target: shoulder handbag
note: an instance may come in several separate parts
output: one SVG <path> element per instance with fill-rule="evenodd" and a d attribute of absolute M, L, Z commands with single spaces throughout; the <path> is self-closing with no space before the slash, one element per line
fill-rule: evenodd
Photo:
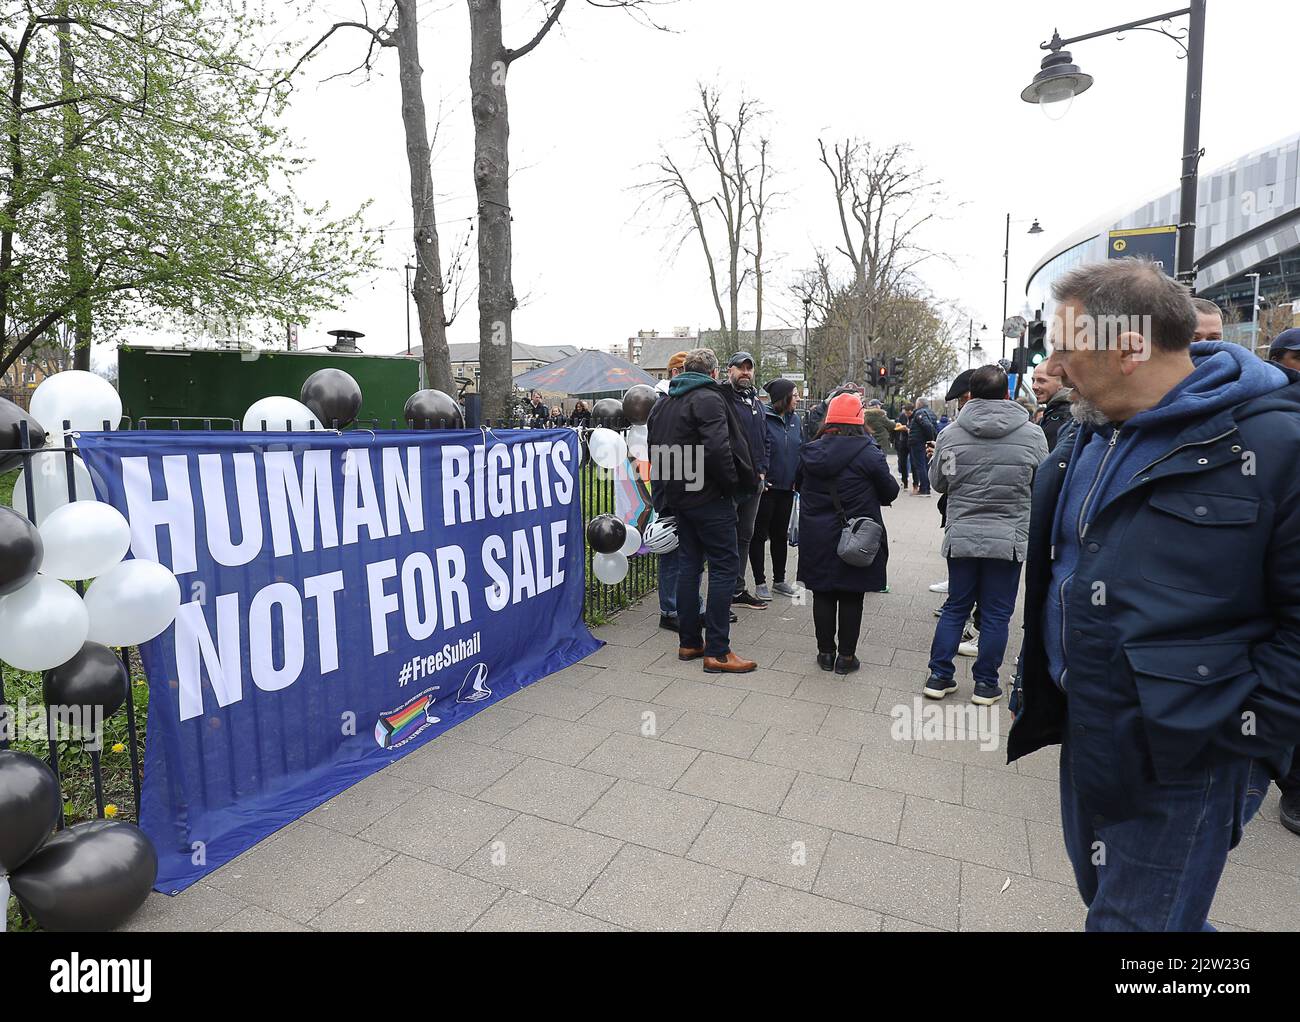
<path fill-rule="evenodd" d="M 832 480 L 830 484 L 830 492 L 835 511 L 841 524 L 841 532 L 836 553 L 847 564 L 858 567 L 868 567 L 873 563 L 878 553 L 883 536 L 883 529 L 879 523 L 867 516 L 847 520 L 838 492 L 837 484 Z"/>

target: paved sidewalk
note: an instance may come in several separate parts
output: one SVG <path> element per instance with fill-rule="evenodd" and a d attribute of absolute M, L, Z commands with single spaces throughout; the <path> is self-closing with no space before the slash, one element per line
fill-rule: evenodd
<path fill-rule="evenodd" d="M 842 680 L 817 669 L 810 607 L 782 599 L 765 611 L 744 612 L 732 635 L 736 651 L 760 660 L 759 671 L 731 679 L 676 661 L 676 637 L 658 629 L 655 597 L 596 632 L 608 645 L 584 661 L 503 701 L 292 824 L 175 899 L 154 894 L 130 926 L 150 930 L 488 930 L 575 929 L 1078 930 L 1085 918 L 1060 837 L 1055 748 L 1007 767 L 1004 747 L 984 752 L 977 741 L 894 740 L 890 710 L 919 696 L 939 598 L 925 588 L 944 576 L 935 500 L 903 495 L 889 511 L 891 594 L 868 596 L 858 674 Z M 1300 840 L 1280 827 L 1275 788 L 1229 863 L 1212 916 L 1221 929 L 1300 930 Z M 969 661 L 962 660 L 956 701 L 970 698 Z M 998 716 L 1003 734 L 1011 721 L 1004 707 Z"/>

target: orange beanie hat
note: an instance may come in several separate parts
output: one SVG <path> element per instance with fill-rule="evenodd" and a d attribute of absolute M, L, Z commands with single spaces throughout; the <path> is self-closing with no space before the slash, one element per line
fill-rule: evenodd
<path fill-rule="evenodd" d="M 849 424 L 864 425 L 864 411 L 859 396 L 852 394 L 843 394 L 836 397 L 829 403 L 825 424 Z"/>

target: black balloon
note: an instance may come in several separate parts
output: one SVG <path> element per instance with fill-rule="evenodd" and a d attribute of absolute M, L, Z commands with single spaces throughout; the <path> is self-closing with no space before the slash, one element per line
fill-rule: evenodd
<path fill-rule="evenodd" d="M 35 526 L 24 516 L 8 508 L 0 507 L 0 596 L 15 592 L 27 585 L 39 570 L 43 559 L 43 542 Z"/>
<path fill-rule="evenodd" d="M 50 835 L 58 821 L 61 799 L 60 789 L 55 775 L 45 763 L 29 755 L 11 750 L 0 750 L 0 874 L 11 873 L 30 858 Z"/>
<path fill-rule="evenodd" d="M 21 465 L 23 456 L 12 452 L 22 447 L 19 425 L 23 421 L 27 422 L 29 431 L 29 447 L 37 449 L 45 445 L 46 433 L 39 423 L 22 408 L 9 400 L 0 399 L 0 474 Z"/>
<path fill-rule="evenodd" d="M 456 401 L 447 394 L 438 390 L 426 389 L 417 392 L 410 397 L 406 403 L 403 417 L 417 429 L 461 429 L 464 425 L 463 414 Z"/>
<path fill-rule="evenodd" d="M 48 840 L 27 862 L 10 876 L 11 891 L 41 927 L 50 931 L 100 931 L 113 929 L 127 920 L 144 903 L 157 876 L 157 855 L 151 843 L 135 825 L 116 821 L 96 820 L 71 826 Z"/>
<path fill-rule="evenodd" d="M 626 540 L 626 527 L 620 519 L 611 514 L 604 514 L 594 518 L 588 523 L 586 533 L 589 546 L 598 553 L 614 553 L 621 549 Z"/>
<path fill-rule="evenodd" d="M 354 422 L 362 403 L 362 392 L 354 378 L 342 370 L 335 368 L 325 368 L 314 373 L 304 382 L 300 395 L 300 400 L 326 428 L 345 427 Z"/>
<path fill-rule="evenodd" d="M 128 682 L 125 668 L 120 659 L 108 647 L 88 640 L 74 657 L 61 666 L 43 672 L 43 698 L 47 706 L 101 707 L 104 720 L 112 715 L 125 701 Z"/>
<path fill-rule="evenodd" d="M 592 426 L 616 429 L 624 428 L 629 424 L 623 413 L 623 401 L 617 398 L 607 398 L 596 401 L 592 409 Z"/>
<path fill-rule="evenodd" d="M 647 422 L 652 408 L 658 396 L 654 388 L 643 384 L 631 388 L 625 395 L 622 402 L 622 413 L 631 425 L 641 425 Z"/>

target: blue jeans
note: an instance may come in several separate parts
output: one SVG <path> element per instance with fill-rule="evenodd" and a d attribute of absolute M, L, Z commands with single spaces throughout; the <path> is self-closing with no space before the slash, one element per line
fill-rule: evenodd
<path fill-rule="evenodd" d="M 1081 897 L 1088 908 L 1087 931 L 1212 931 L 1208 916 L 1229 851 L 1239 843 L 1244 827 L 1258 810 L 1271 783 L 1267 772 L 1258 761 L 1244 759 L 1205 769 L 1198 780 L 1175 784 L 1144 783 L 1137 791 L 1125 786 L 1140 807 L 1137 816 L 1124 820 L 1110 820 L 1095 813 L 1076 789 L 1070 745 L 1067 727 L 1060 760 L 1060 790 L 1064 839 Z"/>
<path fill-rule="evenodd" d="M 736 507 L 731 497 L 723 497 L 698 507 L 676 510 L 679 536 L 677 598 L 680 646 L 686 649 L 704 648 L 707 657 L 723 658 L 730 652 L 729 634 L 730 610 L 734 585 L 741 569 L 737 546 Z M 709 567 L 707 594 L 702 633 L 698 593 L 705 560 Z"/>
<path fill-rule="evenodd" d="M 948 558 L 949 592 L 932 641 L 929 668 L 931 676 L 950 681 L 955 673 L 953 659 L 957 654 L 965 623 L 977 601 L 980 608 L 979 654 L 971 671 L 976 684 L 996 686 L 1008 639 L 1009 621 L 1016 604 L 1022 562 L 984 558 Z"/>
<path fill-rule="evenodd" d="M 679 568 L 679 550 L 674 550 L 668 553 L 659 555 L 658 566 L 658 583 L 659 603 L 661 616 L 676 616 L 676 605 Z"/>
<path fill-rule="evenodd" d="M 929 494 L 931 491 L 929 477 L 929 468 L 924 443 L 912 445 L 910 449 L 910 458 L 913 484 L 919 486 L 921 494 Z"/>

